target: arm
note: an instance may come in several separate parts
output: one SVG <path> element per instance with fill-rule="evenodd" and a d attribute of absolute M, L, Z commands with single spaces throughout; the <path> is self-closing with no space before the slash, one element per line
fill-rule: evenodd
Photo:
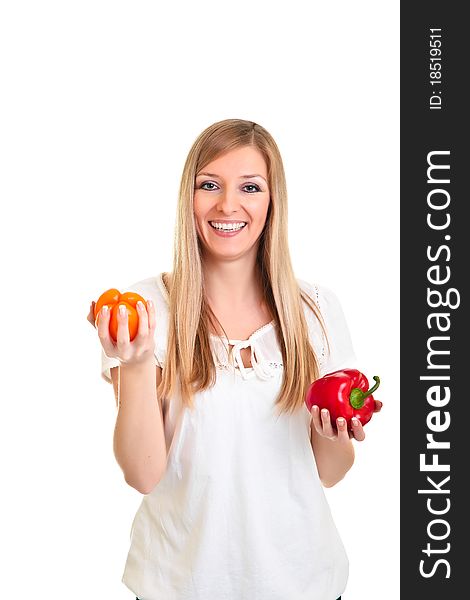
<path fill-rule="evenodd" d="M 348 470 L 353 466 L 355 456 L 353 445 L 351 439 L 347 435 L 345 439 L 333 439 L 325 437 L 317 432 L 313 424 L 313 419 L 311 425 L 311 443 L 321 482 L 326 487 L 331 487 L 343 479 Z"/>
<path fill-rule="evenodd" d="M 162 477 L 166 469 L 167 453 L 164 431 L 164 422 L 161 401 L 157 396 L 157 387 L 161 380 L 162 373 L 161 368 L 156 366 L 152 357 L 147 361 L 140 364 L 122 366 L 111 369 L 111 374 L 118 410 L 115 427 L 113 444 L 115 457 L 124 474 L 126 482 L 142 494 L 149 494 Z"/>
<path fill-rule="evenodd" d="M 354 463 L 355 454 L 352 439 L 360 442 L 365 439 L 364 429 L 359 419 L 352 417 L 352 433 L 349 432 L 344 418 L 340 417 L 336 419 L 336 433 L 333 429 L 330 417 L 329 410 L 323 409 L 320 413 L 318 405 L 313 405 L 311 411 L 312 418 L 310 423 L 311 431 L 310 439 L 318 471 L 322 484 L 326 487 L 332 487 L 342 479 Z M 382 401 L 376 400 L 374 412 L 380 412 L 382 405 Z"/>

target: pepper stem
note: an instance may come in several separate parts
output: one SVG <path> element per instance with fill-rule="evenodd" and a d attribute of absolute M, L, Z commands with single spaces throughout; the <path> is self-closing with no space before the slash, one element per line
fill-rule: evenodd
<path fill-rule="evenodd" d="M 376 381 L 376 384 L 369 390 L 365 392 L 357 388 L 352 388 L 350 395 L 350 403 L 354 409 L 360 409 L 363 407 L 365 399 L 369 396 L 375 391 L 376 391 L 380 384 L 380 379 L 377 375 L 372 378 Z"/>

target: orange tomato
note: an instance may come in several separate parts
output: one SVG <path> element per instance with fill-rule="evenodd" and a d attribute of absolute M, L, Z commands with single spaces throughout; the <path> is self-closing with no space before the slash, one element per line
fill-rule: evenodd
<path fill-rule="evenodd" d="M 118 315 L 119 306 L 123 305 L 127 308 L 128 318 L 128 325 L 130 340 L 132 341 L 137 335 L 139 320 L 136 304 L 140 299 L 146 307 L 146 302 L 144 298 L 135 292 L 126 292 L 122 294 L 116 288 L 111 288 L 103 293 L 96 302 L 94 309 L 94 313 L 95 321 L 104 305 L 108 306 L 110 313 L 110 318 L 109 327 L 110 335 L 114 341 L 117 341 Z"/>

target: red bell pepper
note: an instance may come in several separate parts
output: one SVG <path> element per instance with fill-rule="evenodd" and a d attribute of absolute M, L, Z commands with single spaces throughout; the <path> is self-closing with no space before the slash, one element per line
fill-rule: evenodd
<path fill-rule="evenodd" d="M 380 385 L 380 378 L 376 376 L 372 377 L 377 383 L 369 390 L 369 383 L 365 375 L 356 369 L 343 369 L 328 374 L 314 381 L 308 389 L 305 399 L 306 406 L 310 412 L 313 405 L 318 405 L 320 409 L 327 408 L 330 414 L 332 425 L 336 428 L 336 418 L 341 417 L 346 419 L 348 428 L 352 428 L 351 420 L 354 416 L 364 425 L 369 422 L 375 410 L 375 401 L 372 394 Z"/>

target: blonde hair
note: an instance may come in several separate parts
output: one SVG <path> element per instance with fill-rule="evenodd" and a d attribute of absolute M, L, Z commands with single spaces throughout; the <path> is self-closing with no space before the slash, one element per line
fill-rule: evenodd
<path fill-rule="evenodd" d="M 319 365 L 308 337 L 308 330 L 301 301 L 308 305 L 323 326 L 321 315 L 313 299 L 300 289 L 292 268 L 288 245 L 287 220 L 287 192 L 283 162 L 275 141 L 263 127 L 251 121 L 236 119 L 227 119 L 212 124 L 199 135 L 190 150 L 185 163 L 180 185 L 174 242 L 173 269 L 170 283 L 166 273 L 164 277 L 169 297 L 169 324 L 166 361 L 158 391 L 159 397 L 171 398 L 179 381 L 183 405 L 193 407 L 193 395 L 214 385 L 216 380 L 216 369 L 210 343 L 210 323 L 216 332 L 215 322 L 219 322 L 205 300 L 200 242 L 196 230 L 193 207 L 195 179 L 199 171 L 221 155 L 236 148 L 251 146 L 258 149 L 266 160 L 270 202 L 265 226 L 258 243 L 257 265 L 266 303 L 277 325 L 276 332 L 283 359 L 283 381 L 276 403 L 279 412 L 293 412 L 302 406 L 308 386 L 319 377 Z"/>

